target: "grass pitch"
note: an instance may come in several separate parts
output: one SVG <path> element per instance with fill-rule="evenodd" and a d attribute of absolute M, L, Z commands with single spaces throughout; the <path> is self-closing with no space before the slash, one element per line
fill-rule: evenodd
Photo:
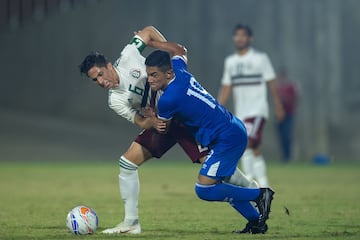
<path fill-rule="evenodd" d="M 122 220 L 123 210 L 118 188 L 118 167 L 116 163 L 60 163 L 54 164 L 0 163 L 0 239 L 116 239 L 120 238 L 135 239 L 194 239 L 198 240 L 223 239 L 360 239 L 360 208 L 358 203 L 360 196 L 360 165 L 332 165 L 324 167 L 317 167 L 309 165 L 292 165 L 286 166 L 270 165 L 268 171 L 272 185 L 276 192 L 272 210 L 268 233 L 264 235 L 233 235 L 231 230 L 243 228 L 245 221 L 227 203 L 210 203 L 197 199 L 193 190 L 199 166 L 183 161 L 171 161 L 153 160 L 140 168 L 141 193 L 140 200 L 140 214 L 143 234 L 136 236 L 105 236 L 100 233 L 102 229 L 111 227 Z M 97 211 L 99 218 L 99 228 L 96 234 L 91 236 L 73 236 L 66 229 L 65 218 L 68 211 L 73 207 L 81 204 L 89 205 Z M 290 215 L 285 214 L 284 206 L 289 209 Z"/>

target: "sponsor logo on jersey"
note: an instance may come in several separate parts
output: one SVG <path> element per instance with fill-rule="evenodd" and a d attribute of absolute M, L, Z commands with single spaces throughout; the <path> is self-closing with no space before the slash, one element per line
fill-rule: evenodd
<path fill-rule="evenodd" d="M 134 78 L 139 79 L 141 76 L 141 71 L 137 69 L 133 69 L 130 71 L 130 75 Z"/>

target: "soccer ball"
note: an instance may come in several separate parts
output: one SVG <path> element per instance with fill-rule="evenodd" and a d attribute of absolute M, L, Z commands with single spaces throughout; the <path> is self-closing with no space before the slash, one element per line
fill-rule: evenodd
<path fill-rule="evenodd" d="M 89 234 L 94 234 L 98 226 L 98 217 L 95 211 L 91 208 L 84 206 L 78 206 L 74 208 L 67 214 L 66 223 L 66 224 L 70 231 L 74 234 L 82 235 Z"/>

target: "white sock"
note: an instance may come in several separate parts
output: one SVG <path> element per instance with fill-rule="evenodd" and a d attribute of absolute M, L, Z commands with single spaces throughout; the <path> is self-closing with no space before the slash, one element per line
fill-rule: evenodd
<path fill-rule="evenodd" d="M 265 161 L 262 155 L 258 155 L 260 156 L 254 156 L 253 161 L 253 169 L 254 175 L 258 182 L 261 188 L 262 187 L 269 187 L 268 179 L 266 173 L 266 166 Z"/>
<path fill-rule="evenodd" d="M 253 164 L 254 155 L 253 150 L 248 148 L 249 149 L 246 149 L 240 161 L 241 163 L 242 169 L 247 178 L 251 181 L 254 177 Z"/>
<path fill-rule="evenodd" d="M 138 221 L 138 203 L 139 193 L 140 187 L 138 174 L 137 165 L 131 162 L 122 156 L 119 161 L 120 169 L 119 179 L 120 191 L 122 198 L 124 202 L 125 215 L 124 222 L 130 225 L 132 225 Z"/>
<path fill-rule="evenodd" d="M 258 185 L 255 180 L 249 180 L 245 175 L 239 168 L 236 168 L 235 172 L 230 178 L 227 182 L 235 185 L 250 188 L 258 188 Z"/>

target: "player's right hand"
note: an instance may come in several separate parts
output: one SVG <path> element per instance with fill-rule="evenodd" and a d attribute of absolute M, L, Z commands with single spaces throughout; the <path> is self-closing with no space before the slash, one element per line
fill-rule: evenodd
<path fill-rule="evenodd" d="M 166 134 L 168 130 L 168 126 L 170 125 L 169 122 L 166 122 L 162 120 L 157 118 L 155 124 L 154 128 L 160 133 L 165 134 Z"/>

